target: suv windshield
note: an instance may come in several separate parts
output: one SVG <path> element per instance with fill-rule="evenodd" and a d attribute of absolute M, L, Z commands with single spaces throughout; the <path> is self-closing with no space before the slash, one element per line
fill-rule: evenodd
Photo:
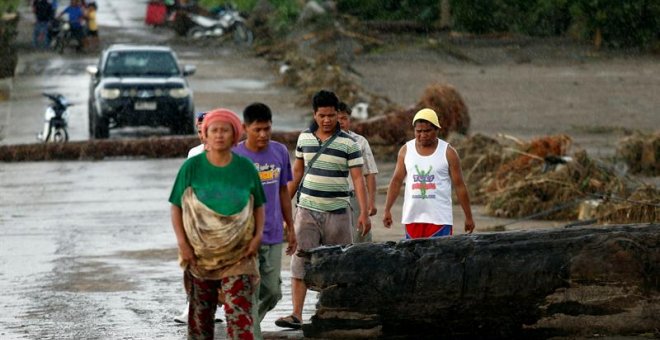
<path fill-rule="evenodd" d="M 179 74 L 178 66 L 172 54 L 168 52 L 156 51 L 117 51 L 108 53 L 108 55 L 103 73 L 106 76 L 126 77 L 129 76 L 146 76 L 165 77 L 174 76 Z"/>

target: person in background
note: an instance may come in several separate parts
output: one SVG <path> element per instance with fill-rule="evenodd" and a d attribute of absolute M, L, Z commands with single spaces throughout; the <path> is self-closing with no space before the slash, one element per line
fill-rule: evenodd
<path fill-rule="evenodd" d="M 171 218 L 179 250 L 179 262 L 183 272 L 189 299 L 188 339 L 212 339 L 214 335 L 214 317 L 219 298 L 223 300 L 227 322 L 227 334 L 229 339 L 253 339 L 252 299 L 259 277 L 257 256 L 263 233 L 266 197 L 257 170 L 249 159 L 238 155 L 232 151 L 242 134 L 240 119 L 231 110 L 217 109 L 208 113 L 204 119 L 202 129 L 207 151 L 184 161 L 177 175 L 169 199 L 171 206 Z"/>
<path fill-rule="evenodd" d="M 87 6 L 85 12 L 85 17 L 87 21 L 87 27 L 86 42 L 85 46 L 95 50 L 98 49 L 100 43 L 99 39 L 98 30 L 97 19 L 96 21 L 97 6 L 96 2 L 92 1 Z"/>
<path fill-rule="evenodd" d="M 163 3 L 165 4 L 166 8 L 166 14 L 169 19 L 170 17 L 176 9 L 176 0 L 164 0 Z"/>
<path fill-rule="evenodd" d="M 85 35 L 83 27 L 84 19 L 84 9 L 79 0 L 71 0 L 70 5 L 66 7 L 63 11 L 58 17 L 59 18 L 66 14 L 68 15 L 68 19 L 72 36 L 77 41 L 78 45 L 76 46 L 77 51 L 82 51 L 83 47 L 83 40 Z"/>
<path fill-rule="evenodd" d="M 54 17 L 54 11 L 50 3 L 46 0 L 35 0 L 32 5 L 32 10 L 35 15 L 36 19 L 33 32 L 33 46 L 36 48 L 47 49 L 50 45 L 50 38 L 48 33 L 48 29 L 51 21 Z"/>
<path fill-rule="evenodd" d="M 341 130 L 337 118 L 338 98 L 333 92 L 322 90 L 313 95 L 313 103 L 314 121 L 311 126 L 300 134 L 297 142 L 293 170 L 293 181 L 289 183 L 289 193 L 292 198 L 297 193 L 296 199 L 297 207 L 294 222 L 294 227 L 298 244 L 297 251 L 310 249 L 323 245 L 343 245 L 352 243 L 352 218 L 349 212 L 349 191 L 348 176 L 350 172 L 361 212 L 356 227 L 365 235 L 370 231 L 371 223 L 368 214 L 367 199 L 362 169 L 363 161 L 359 145 L 346 133 Z M 291 264 L 293 310 L 291 314 L 277 319 L 276 326 L 297 329 L 302 327 L 302 311 L 307 289 L 304 279 L 304 258 L 292 255 Z"/>
<path fill-rule="evenodd" d="M 350 130 L 351 126 L 351 108 L 344 102 L 340 102 L 338 106 L 338 119 L 341 129 L 356 141 L 360 147 L 364 163 L 362 168 L 362 172 L 365 178 L 367 196 L 368 216 L 374 216 L 377 212 L 375 201 L 376 193 L 376 175 L 378 171 L 374 157 L 368 141 L 362 136 Z M 363 236 L 354 224 L 353 227 L 353 243 L 372 242 L 372 235 L 371 231 Z M 354 190 L 351 190 L 351 208 L 353 212 L 353 223 L 355 224 L 360 213 L 359 206 L 355 197 Z M 349 180 L 349 184 L 353 184 Z"/>
<path fill-rule="evenodd" d="M 243 127 L 246 132 L 247 139 L 239 143 L 232 151 L 253 161 L 259 173 L 266 196 L 265 212 L 266 220 L 261 245 L 258 253 L 259 263 L 260 283 L 254 297 L 258 307 L 254 308 L 255 330 L 255 338 L 261 338 L 260 323 L 268 312 L 274 308 L 282 297 L 281 282 L 281 267 L 284 235 L 286 231 L 287 246 L 284 252 L 291 256 L 296 248 L 296 240 L 293 228 L 291 199 L 288 192 L 287 185 L 292 179 L 292 172 L 289 157 L 289 153 L 285 145 L 271 140 L 272 132 L 272 113 L 269 107 L 262 103 L 252 103 L 243 110 Z"/>
<path fill-rule="evenodd" d="M 200 145 L 197 146 L 190 149 L 187 157 L 190 158 L 203 152 L 204 150 L 204 141 L 202 131 L 202 125 L 206 112 L 199 112 L 195 114 L 196 118 L 196 123 L 197 133 L 200 140 Z"/>
<path fill-rule="evenodd" d="M 417 112 L 413 119 L 413 125 L 415 138 L 409 141 L 400 149 L 393 175 L 388 188 L 383 221 L 385 227 L 390 228 L 392 224 L 391 208 L 399 195 L 401 187 L 405 179 L 405 188 L 402 215 L 402 222 L 405 226 L 405 239 L 428 238 L 453 235 L 452 186 L 456 191 L 456 195 L 465 214 L 465 232 L 472 233 L 475 227 L 470 206 L 468 191 L 463 180 L 459 156 L 453 147 L 437 137 L 441 127 L 436 112 L 430 109 L 426 108 Z"/>

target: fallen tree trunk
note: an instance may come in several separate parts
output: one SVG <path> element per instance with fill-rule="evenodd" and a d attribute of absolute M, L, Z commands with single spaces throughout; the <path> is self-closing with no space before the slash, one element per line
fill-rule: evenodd
<path fill-rule="evenodd" d="M 169 158 L 186 157 L 189 149 L 200 144 L 198 137 L 158 137 L 135 139 L 118 139 L 78 141 L 59 144 L 51 143 L 46 144 L 42 143 L 11 145 L 0 145 L 0 161 L 6 162 L 29 161 L 74 160 L 97 160 L 115 157 L 160 158 Z M 274 132 L 272 138 L 285 144 L 292 151 L 294 147 L 300 132 Z"/>
<path fill-rule="evenodd" d="M 57 144 L 53 143 L 41 143 L 0 146 L 0 160 L 5 162 L 26 161 L 71 160 L 97 160 L 112 157 L 131 157 L 166 158 L 185 157 L 189 149 L 199 144 L 199 139 L 191 137 L 153 137 L 155 138 L 80 141 Z"/>
<path fill-rule="evenodd" d="M 585 335 L 602 334 L 652 334 L 660 328 L 660 224 L 479 234 L 378 244 L 358 244 L 343 249 L 339 247 L 318 248 L 306 254 L 311 258 L 305 280 L 309 287 L 320 292 L 317 310 L 310 323 L 303 326 L 304 336 L 329 338 L 344 337 L 390 337 L 417 338 L 421 336 L 446 337 L 474 337 L 547 336 L 551 334 Z"/>

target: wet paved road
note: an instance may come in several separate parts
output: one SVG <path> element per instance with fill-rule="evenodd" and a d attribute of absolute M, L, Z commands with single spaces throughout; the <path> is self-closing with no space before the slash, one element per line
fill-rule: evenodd
<path fill-rule="evenodd" d="M 173 179 L 183 159 L 162 160 L 108 160 L 100 162 L 33 162 L 2 164 L 0 168 L 0 186 L 3 192 L 0 198 L 0 292 L 0 339 L 185 339 L 186 328 L 172 321 L 186 302 L 181 283 L 181 272 L 176 262 L 176 245 L 169 219 L 169 206 L 166 199 Z M 273 324 L 274 318 L 290 311 L 288 275 L 284 272 L 284 299 L 263 323 L 264 332 L 278 330 Z M 311 315 L 316 298 L 312 295 L 306 307 L 306 317 Z M 217 328 L 218 338 L 224 337 L 224 326 L 220 323 Z"/>
<path fill-rule="evenodd" d="M 176 245 L 170 223 L 167 199 L 172 181 L 183 159 L 157 160 L 128 160 L 116 159 L 97 162 L 76 162 L 0 163 L 0 292 L 0 339 L 185 339 L 186 327 L 172 322 L 186 302 L 181 283 L 181 272 L 176 262 Z M 96 62 L 97 54 L 76 55 L 69 52 L 62 55 L 27 50 L 20 54 L 17 76 L 12 82 L 11 101 L 0 102 L 0 144 L 33 143 L 42 123 L 44 109 L 48 102 L 41 92 L 54 91 L 62 93 L 75 104 L 70 110 L 69 132 L 72 140 L 87 140 L 87 101 L 89 77 L 85 72 L 86 66 Z M 210 50 L 199 44 L 188 48 L 180 41 L 174 47 L 183 63 L 197 65 L 198 73 L 190 78 L 198 111 L 225 105 L 237 112 L 255 99 L 269 103 L 275 112 L 274 123 L 280 129 L 297 129 L 304 125 L 301 115 L 306 111 L 295 106 L 294 91 L 275 86 L 275 78 L 264 61 L 242 55 L 227 45 Z M 146 1 L 114 0 L 100 3 L 99 20 L 105 40 L 133 42 L 165 43 L 172 39 L 172 32 L 166 29 L 145 27 L 142 22 Z M 127 138 L 164 133 L 163 129 L 128 128 L 112 132 L 111 138 Z M 263 323 L 264 332 L 279 330 L 272 324 L 275 318 L 289 312 L 291 300 L 285 299 Z M 284 272 L 284 296 L 289 297 L 288 272 Z M 305 310 L 306 317 L 310 315 L 315 300 L 313 294 Z M 216 336 L 224 339 L 224 325 L 218 324 Z M 18 39 L 28 40 L 30 31 L 22 30 Z M 22 8 L 23 17 L 28 21 L 32 18 L 28 10 Z"/>
<path fill-rule="evenodd" d="M 197 73 L 188 79 L 194 92 L 194 103 L 197 111 L 203 111 L 218 107 L 226 107 L 240 113 L 245 106 L 255 101 L 266 102 L 274 111 L 274 129 L 287 130 L 301 129 L 306 125 L 304 117 L 308 110 L 295 105 L 297 97 L 295 90 L 278 86 L 276 77 L 271 66 L 266 61 L 250 56 L 248 51 L 240 50 L 231 44 L 221 44 L 213 41 L 189 42 L 182 38 L 177 38 L 172 30 L 162 27 L 157 28 L 145 26 L 143 20 L 147 1 L 114 0 L 101 2 L 98 14 L 102 44 L 119 43 L 170 45 L 178 55 L 182 64 L 191 64 L 197 66 Z M 33 16 L 26 7 L 22 7 L 21 14 L 24 19 L 21 23 L 18 40 L 25 47 L 21 50 L 14 80 L 0 84 L 12 88 L 10 101 L 0 102 L 0 144 L 23 144 L 36 142 L 36 133 L 42 128 L 43 114 L 48 102 L 41 92 L 59 92 L 75 105 L 70 108 L 69 129 L 70 140 L 85 140 L 89 139 L 88 130 L 87 107 L 90 80 L 86 70 L 87 66 L 96 64 L 100 52 L 77 54 L 69 50 L 62 55 L 49 51 L 34 51 L 29 46 Z M 162 134 L 168 131 L 163 128 L 126 128 L 111 131 L 111 138 L 128 138 Z"/>
<path fill-rule="evenodd" d="M 173 318 L 186 303 L 181 283 L 181 272 L 176 261 L 176 243 L 170 223 L 168 197 L 174 177 L 184 158 L 135 160 L 115 159 L 101 161 L 0 163 L 0 227 L 0 310 L 0 339 L 185 339 L 186 328 L 173 322 Z M 283 261 L 283 299 L 262 323 L 262 329 L 270 335 L 300 337 L 300 333 L 282 332 L 273 323 L 277 317 L 291 313 L 288 262 L 286 257 Z M 381 224 L 382 211 L 372 219 L 376 241 L 396 240 L 402 237 L 402 228 L 384 229 Z M 502 223 L 501 219 L 489 218 L 475 210 L 478 226 Z M 311 291 L 304 312 L 306 321 L 312 315 L 317 296 Z M 392 171 L 391 166 L 384 165 L 379 183 L 386 181 Z M 462 214 L 455 205 L 456 224 L 462 226 Z M 224 338 L 224 327 L 220 325 L 216 328 L 218 338 Z M 395 220 L 400 217 L 400 205 L 395 205 L 393 212 Z M 385 195 L 378 195 L 377 204 L 382 207 Z"/>
<path fill-rule="evenodd" d="M 3 193 L 0 203 L 0 222 L 3 226 L 0 258 L 2 269 L 0 305 L 2 310 L 0 337 L 5 338 L 153 338 L 181 338 L 184 330 L 169 321 L 182 297 L 179 271 L 175 262 L 176 254 L 168 221 L 166 200 L 167 184 L 181 160 L 160 161 L 124 161 L 3 164 L 1 174 Z"/>

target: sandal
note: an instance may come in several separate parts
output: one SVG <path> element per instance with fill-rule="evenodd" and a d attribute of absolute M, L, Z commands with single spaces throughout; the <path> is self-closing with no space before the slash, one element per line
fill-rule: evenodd
<path fill-rule="evenodd" d="M 282 317 L 280 318 L 275 321 L 275 325 L 285 328 L 299 329 L 302 327 L 302 323 L 300 319 L 299 319 L 294 315 L 288 315 L 290 316 Z"/>

